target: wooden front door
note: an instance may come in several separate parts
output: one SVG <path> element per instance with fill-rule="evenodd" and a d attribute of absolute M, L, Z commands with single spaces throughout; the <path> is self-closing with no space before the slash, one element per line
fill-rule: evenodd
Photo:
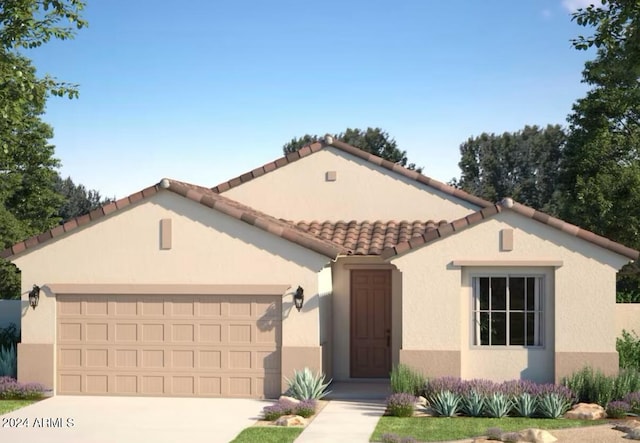
<path fill-rule="evenodd" d="M 350 333 L 350 367 L 351 377 L 358 378 L 385 378 L 390 376 L 391 364 L 391 270 L 351 270 Z"/>

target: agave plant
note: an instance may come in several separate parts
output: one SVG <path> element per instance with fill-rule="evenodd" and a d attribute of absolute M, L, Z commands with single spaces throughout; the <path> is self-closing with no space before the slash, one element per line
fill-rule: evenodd
<path fill-rule="evenodd" d="M 513 398 L 513 407 L 519 417 L 532 417 L 536 413 L 537 407 L 537 397 L 530 394 L 525 392 Z"/>
<path fill-rule="evenodd" d="M 460 407 L 461 400 L 461 396 L 457 393 L 447 390 L 436 393 L 429 398 L 430 409 L 438 416 L 452 417 L 457 413 Z"/>
<path fill-rule="evenodd" d="M 15 346 L 12 344 L 6 348 L 0 345 L 0 376 L 8 376 L 16 379 L 17 371 L 17 364 L 16 351 Z"/>
<path fill-rule="evenodd" d="M 568 411 L 571 406 L 571 402 L 561 395 L 553 392 L 542 396 L 539 401 L 539 410 L 542 416 L 546 418 L 558 418 Z"/>
<path fill-rule="evenodd" d="M 486 398 L 485 404 L 485 408 L 486 414 L 490 417 L 497 418 L 501 418 L 507 416 L 510 411 L 512 406 L 512 402 L 509 397 L 509 396 L 501 392 L 497 392 Z"/>
<path fill-rule="evenodd" d="M 321 399 L 331 392 L 326 390 L 332 380 L 325 383 L 325 375 L 321 373 L 313 374 L 309 368 L 305 367 L 302 371 L 298 371 L 294 370 L 294 377 L 290 380 L 285 377 L 285 379 L 288 384 L 287 394 L 299 400 Z"/>
<path fill-rule="evenodd" d="M 485 396 L 473 388 L 467 395 L 463 396 L 462 407 L 463 412 L 467 415 L 471 417 L 479 417 L 483 415 L 484 406 L 485 402 Z"/>

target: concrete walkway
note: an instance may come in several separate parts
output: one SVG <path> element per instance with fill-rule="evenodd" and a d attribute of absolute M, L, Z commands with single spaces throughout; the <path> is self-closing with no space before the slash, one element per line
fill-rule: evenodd
<path fill-rule="evenodd" d="M 332 400 L 304 430 L 294 442 L 299 443 L 367 443 L 385 409 L 385 404 L 383 400 L 366 400 L 354 401 Z"/>
<path fill-rule="evenodd" d="M 390 395 L 389 380 L 361 380 L 346 382 L 333 382 L 330 387 L 331 392 L 327 399 L 331 400 L 312 422 L 306 427 L 295 442 L 300 443 L 326 442 L 347 443 L 367 443 L 376 426 L 379 419 L 385 411 L 385 399 Z"/>

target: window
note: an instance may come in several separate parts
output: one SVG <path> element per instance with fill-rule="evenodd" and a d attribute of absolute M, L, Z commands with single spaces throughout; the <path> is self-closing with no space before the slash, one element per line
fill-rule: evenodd
<path fill-rule="evenodd" d="M 542 346 L 543 313 L 542 300 L 543 278 L 539 276 L 493 276 L 489 277 L 473 277 L 472 281 L 473 289 L 473 307 L 474 345 L 481 346 L 526 346 L 531 347 Z"/>

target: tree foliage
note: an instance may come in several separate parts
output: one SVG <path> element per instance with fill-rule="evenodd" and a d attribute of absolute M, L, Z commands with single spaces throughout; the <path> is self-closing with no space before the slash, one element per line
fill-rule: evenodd
<path fill-rule="evenodd" d="M 53 129 L 41 120 L 49 95 L 76 97 L 78 93 L 75 86 L 57 80 L 50 76 L 38 77 L 31 61 L 20 51 L 40 46 L 53 38 L 64 39 L 72 38 L 76 30 L 87 25 L 80 15 L 85 5 L 82 0 L 0 0 L 0 247 L 4 248 L 18 241 L 54 226 L 59 220 L 57 213 L 63 199 L 53 188 L 58 162 L 54 157 L 54 147 L 47 141 L 53 137 Z M 19 274 L 14 266 L 0 259 L 0 297 L 19 298 Z"/>
<path fill-rule="evenodd" d="M 369 127 L 365 130 L 354 128 L 347 128 L 344 132 L 334 135 L 334 137 L 346 143 L 370 153 L 418 172 L 422 172 L 422 167 L 418 167 L 413 163 L 408 163 L 406 152 L 399 149 L 395 140 L 386 132 L 380 128 L 373 128 Z M 307 134 L 299 138 L 294 138 L 289 142 L 283 146 L 283 153 L 286 154 L 297 151 L 304 146 L 321 138 L 317 135 L 313 135 Z"/>
<path fill-rule="evenodd" d="M 470 138 L 460 146 L 461 159 L 459 165 L 461 172 L 460 180 L 452 184 L 472 194 L 494 202 L 506 197 L 511 197 L 520 202 L 541 210 L 550 210 L 552 198 L 557 180 L 558 168 L 566 136 L 560 125 L 549 125 L 543 129 L 533 125 L 513 133 L 507 132 L 500 135 L 483 133 L 479 136 Z"/>
<path fill-rule="evenodd" d="M 637 0 L 605 0 L 602 7 L 591 6 L 576 12 L 573 17 L 579 25 L 593 29 L 593 35 L 579 37 L 572 42 L 576 49 L 598 48 L 595 59 L 586 63 L 583 72 L 583 81 L 592 87 L 585 96 L 577 101 L 569 118 L 570 130 L 561 173 L 561 215 L 568 220 L 601 234 L 636 248 L 640 247 L 640 85 L 640 5 Z"/>
<path fill-rule="evenodd" d="M 58 210 L 57 215 L 62 221 L 66 221 L 70 219 L 87 213 L 103 205 L 108 203 L 113 200 L 107 198 L 103 198 L 97 190 L 89 189 L 88 191 L 85 186 L 81 184 L 76 185 L 70 177 L 64 179 L 57 174 L 55 181 L 55 189 L 64 199 Z"/>

